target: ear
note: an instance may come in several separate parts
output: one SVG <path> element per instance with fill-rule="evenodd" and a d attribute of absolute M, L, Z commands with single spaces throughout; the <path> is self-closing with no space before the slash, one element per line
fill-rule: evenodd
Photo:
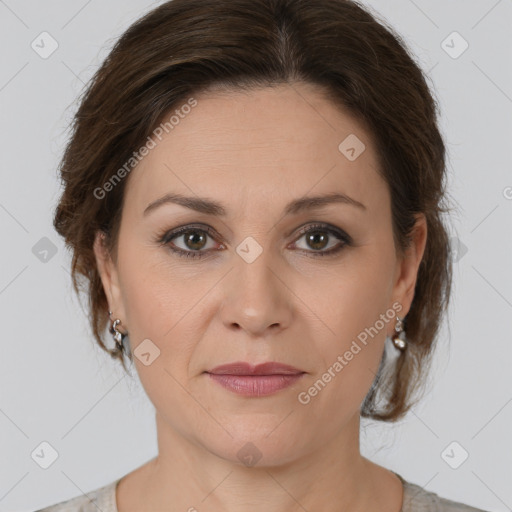
<path fill-rule="evenodd" d="M 104 231 L 98 230 L 96 233 L 93 248 L 97 266 L 103 286 L 104 291 L 109 305 L 109 310 L 113 312 L 113 319 L 119 318 L 122 326 L 126 326 L 125 321 L 126 318 L 124 305 L 122 299 L 121 289 L 119 283 L 119 277 L 117 268 L 105 243 L 106 240 Z M 119 330 L 123 331 L 122 327 Z"/>
<path fill-rule="evenodd" d="M 426 245 L 427 235 L 427 222 L 424 214 L 418 214 L 416 217 L 416 222 L 412 232 L 410 246 L 407 248 L 404 256 L 398 260 L 395 272 L 395 284 L 393 290 L 393 298 L 402 305 L 402 309 L 399 313 L 400 318 L 404 318 L 409 311 L 413 300 L 419 267 L 422 260 Z"/>

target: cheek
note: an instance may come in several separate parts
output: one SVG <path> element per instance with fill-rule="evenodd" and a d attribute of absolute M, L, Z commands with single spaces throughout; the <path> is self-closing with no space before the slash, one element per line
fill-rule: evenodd
<path fill-rule="evenodd" d="M 187 302 L 187 296 L 193 293 L 179 276 L 179 267 L 164 248 L 153 245 L 143 245 L 142 239 L 149 237 L 147 233 L 135 233 L 126 233 L 122 241 L 120 235 L 120 250 L 119 265 L 123 299 L 130 330 L 135 330 L 143 336 L 150 333 L 155 337 L 159 337 L 171 328 L 177 320 L 183 302 Z"/>
<path fill-rule="evenodd" d="M 356 299 L 353 295 L 350 300 L 340 299 L 338 315 L 329 319 L 334 327 L 335 335 L 323 337 L 322 345 L 315 348 L 321 356 L 317 372 L 309 377 L 297 392 L 297 402 L 303 406 L 310 416 L 324 417 L 327 410 L 332 419 L 331 426 L 326 428 L 335 430 L 339 425 L 344 424 L 358 411 L 376 376 L 382 356 L 386 334 L 393 320 L 386 319 L 386 309 L 380 308 L 378 303 L 371 304 L 360 297 Z M 391 318 L 392 309 L 388 314 Z"/>
<path fill-rule="evenodd" d="M 181 291 L 164 274 L 156 272 L 144 266 L 140 266 L 123 281 L 123 292 L 127 318 L 129 322 L 130 332 L 136 332 L 138 336 L 151 337 L 158 339 L 168 330 L 172 327 L 172 323 L 178 311 L 179 302 L 176 297 L 180 297 Z"/>
<path fill-rule="evenodd" d="M 188 337 L 183 335 L 183 319 L 192 308 L 200 296 L 196 288 L 188 286 L 191 281 L 180 278 L 175 265 L 171 265 L 172 261 L 170 257 L 165 258 L 165 251 L 160 248 L 141 248 L 134 243 L 128 248 L 129 243 L 125 243 L 125 252 L 119 260 L 120 276 L 123 300 L 132 351 L 136 353 L 137 347 L 143 340 L 150 339 L 160 351 L 159 364 L 166 360 L 171 352 L 173 364 L 186 357 L 188 351 L 187 342 Z"/>
<path fill-rule="evenodd" d="M 133 361 L 141 383 L 148 397 L 159 412 L 163 413 L 183 408 L 184 404 L 190 406 L 190 398 L 183 388 L 187 381 L 187 372 L 194 349 L 193 336 L 185 331 L 187 323 L 187 309 L 190 315 L 191 304 L 196 303 L 199 297 L 180 281 L 172 277 L 173 273 L 159 265 L 153 265 L 149 259 L 141 261 L 133 257 L 126 261 L 125 270 L 131 264 L 134 271 L 124 276 L 123 289 L 131 348 L 133 355 Z"/>
<path fill-rule="evenodd" d="M 315 407 L 327 407 L 331 404 L 341 404 L 337 409 L 337 414 L 345 414 L 357 407 L 364 398 L 376 375 L 381 360 L 387 333 L 394 327 L 396 313 L 390 302 L 391 295 L 390 260 L 381 257 L 375 252 L 368 251 L 364 256 L 360 255 L 344 268 L 330 273 L 327 279 L 321 278 L 327 293 L 310 300 L 321 319 L 329 328 L 317 349 L 321 356 L 322 364 L 320 370 L 311 381 L 316 383 L 304 399 L 316 403 Z"/>
<path fill-rule="evenodd" d="M 371 329 L 386 311 L 391 310 L 388 312 L 390 319 L 395 310 L 391 309 L 392 277 L 393 261 L 388 250 L 377 251 L 376 244 L 355 250 L 343 260 L 342 264 L 330 269 L 324 275 L 319 274 L 317 279 L 318 287 L 324 293 L 316 293 L 314 298 L 307 300 L 312 304 L 313 308 L 330 328 L 331 332 L 336 339 L 348 342 L 356 337 L 367 329 Z M 377 330 L 383 330 L 383 337 L 391 330 L 390 325 L 391 320 L 387 319 L 386 325 L 378 321 Z"/>

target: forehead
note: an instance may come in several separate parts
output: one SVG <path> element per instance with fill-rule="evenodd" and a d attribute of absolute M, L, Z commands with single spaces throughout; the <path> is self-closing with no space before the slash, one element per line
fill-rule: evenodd
<path fill-rule="evenodd" d="M 126 202 L 142 213 L 149 203 L 169 192 L 176 192 L 189 196 L 214 197 L 227 206 L 228 214 L 239 214 L 241 208 L 263 208 L 286 203 L 298 197 L 336 192 L 343 193 L 371 207 L 382 208 L 387 199 L 387 190 L 377 171 L 378 162 L 370 135 L 358 121 L 328 100 L 319 89 L 306 83 L 255 89 L 250 91 L 214 91 L 195 96 L 196 105 L 174 119 L 173 127 L 158 138 L 152 137 L 156 144 L 131 173 L 126 192 Z M 167 120 L 181 107 L 177 106 L 163 121 Z"/>

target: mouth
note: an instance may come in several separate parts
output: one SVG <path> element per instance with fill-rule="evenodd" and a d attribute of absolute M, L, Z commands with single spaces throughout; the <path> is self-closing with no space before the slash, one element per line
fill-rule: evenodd
<path fill-rule="evenodd" d="M 273 394 L 290 386 L 299 380 L 306 372 L 289 365 L 273 362 L 264 363 L 254 366 L 249 363 L 243 362 L 236 362 L 218 366 L 206 372 L 210 378 L 226 389 L 240 395 L 255 397 L 267 396 Z"/>

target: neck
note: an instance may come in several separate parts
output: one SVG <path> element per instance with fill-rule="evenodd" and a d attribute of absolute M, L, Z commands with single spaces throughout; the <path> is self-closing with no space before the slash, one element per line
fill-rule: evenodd
<path fill-rule="evenodd" d="M 321 510 L 327 512 L 343 510 L 357 511 L 376 509 L 398 512 L 401 506 L 402 488 L 399 479 L 390 472 L 374 464 L 359 454 L 359 415 L 355 416 L 328 444 L 322 444 L 321 440 L 308 452 L 302 447 L 296 447 L 303 454 L 299 458 L 292 453 L 287 461 L 280 460 L 263 463 L 264 457 L 253 466 L 245 465 L 235 457 L 220 456 L 175 430 L 157 413 L 156 417 L 159 454 L 145 465 L 140 487 L 134 499 L 139 501 L 132 507 L 147 510 L 184 510 L 192 512 L 207 510 L 214 512 L 255 512 L 264 509 L 268 512 L 302 512 L 306 510 Z"/>

